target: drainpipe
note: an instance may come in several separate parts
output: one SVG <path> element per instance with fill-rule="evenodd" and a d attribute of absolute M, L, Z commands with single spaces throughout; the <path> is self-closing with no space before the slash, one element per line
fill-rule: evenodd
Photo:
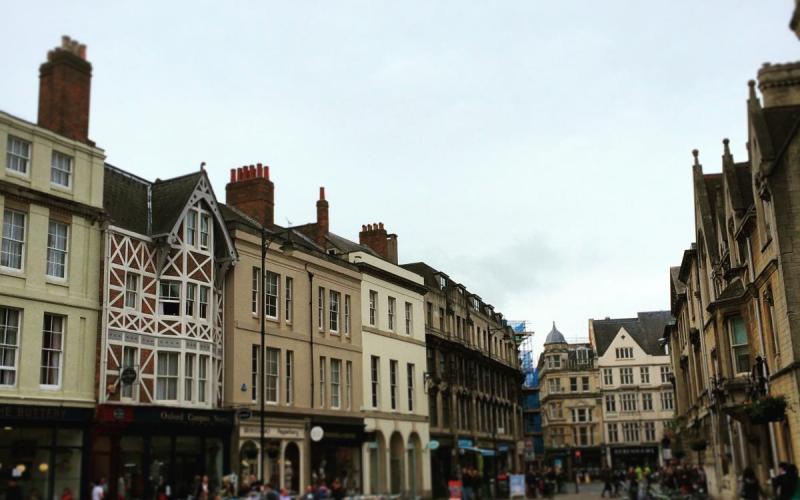
<path fill-rule="evenodd" d="M 309 307 L 310 357 L 309 370 L 310 368 L 310 408 L 315 408 L 315 397 L 314 388 L 315 384 L 314 369 L 314 343 L 313 310 L 313 280 L 314 274 L 308 270 L 308 264 L 305 264 L 305 268 L 308 276 L 309 284 L 309 299 L 308 303 Z"/>

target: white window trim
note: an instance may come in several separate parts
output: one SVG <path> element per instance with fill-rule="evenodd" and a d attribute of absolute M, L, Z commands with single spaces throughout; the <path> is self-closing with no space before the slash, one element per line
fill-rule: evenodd
<path fill-rule="evenodd" d="M 40 366 L 39 387 L 48 390 L 57 390 L 61 388 L 63 379 L 63 370 L 65 350 L 65 343 L 67 332 L 67 316 L 58 314 L 45 312 L 43 315 L 43 320 L 48 316 L 62 317 L 62 329 L 60 333 L 61 337 L 60 348 L 59 350 L 49 349 L 48 350 L 59 354 L 57 384 L 47 384 L 41 383 L 41 369 L 45 367 L 41 362 L 41 357 L 40 360 Z M 43 355 L 45 351 L 44 342 L 44 324 L 43 324 L 41 333 L 42 343 L 40 353 Z"/>
<path fill-rule="evenodd" d="M 65 282 L 69 279 L 69 265 L 70 245 L 71 225 L 57 220 L 49 219 L 48 222 L 47 245 L 45 259 L 45 276 L 48 281 Z M 50 235 L 50 223 L 54 223 L 62 225 L 66 227 L 65 244 L 65 249 L 61 250 L 50 247 L 49 243 Z M 64 276 L 58 276 L 49 274 L 48 270 L 50 262 L 49 257 L 51 248 L 55 251 L 64 252 Z"/>
<path fill-rule="evenodd" d="M 29 222 L 28 217 L 28 213 L 18 210 L 5 207 L 4 210 L 4 218 L 6 211 L 22 215 L 23 219 L 23 231 L 22 240 L 9 240 L 12 241 L 21 243 L 20 263 L 20 267 L 18 268 L 0 265 L 0 269 L 4 271 L 16 274 L 22 274 L 25 272 L 27 241 L 28 226 Z M 5 227 L 4 229 L 5 221 L 1 224 L 3 233 L 0 233 L 0 245 L 2 245 L 2 241 L 5 237 L 4 235 Z"/>

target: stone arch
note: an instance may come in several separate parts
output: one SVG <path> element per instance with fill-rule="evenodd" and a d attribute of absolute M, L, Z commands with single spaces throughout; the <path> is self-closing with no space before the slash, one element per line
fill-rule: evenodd
<path fill-rule="evenodd" d="M 405 476 L 404 469 L 405 448 L 403 438 L 399 432 L 395 431 L 392 435 L 390 441 L 390 494 L 399 494 L 403 492 L 404 488 L 404 480 Z"/>
<path fill-rule="evenodd" d="M 294 492 L 301 492 L 300 487 L 300 450 L 298 444 L 293 441 L 287 443 L 283 452 L 283 465 L 284 469 L 283 474 L 283 486 Z"/>
<path fill-rule="evenodd" d="M 374 495 L 386 491 L 387 487 L 386 481 L 387 471 L 387 466 L 386 462 L 387 450 L 385 438 L 380 430 L 376 430 L 374 442 L 367 442 L 367 458 L 369 462 L 369 476 L 368 481 L 370 493 Z"/>
<path fill-rule="evenodd" d="M 260 474 L 259 445 L 255 441 L 247 440 L 241 444 L 239 452 L 239 478 L 246 478 L 253 473 L 257 478 Z"/>
<path fill-rule="evenodd" d="M 423 469 L 422 446 L 420 437 L 416 432 L 412 432 L 409 437 L 406 448 L 407 452 L 407 460 L 406 460 L 408 472 L 408 491 L 411 498 L 416 498 L 421 495 L 423 488 Z"/>

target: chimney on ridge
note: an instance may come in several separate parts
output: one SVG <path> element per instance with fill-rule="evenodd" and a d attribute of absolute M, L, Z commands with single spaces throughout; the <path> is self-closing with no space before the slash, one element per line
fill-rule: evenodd
<path fill-rule="evenodd" d="M 226 203 L 234 207 L 268 228 L 274 226 L 274 185 L 269 179 L 269 166 L 259 164 L 230 169 L 230 180 L 226 187 Z"/>
<path fill-rule="evenodd" d="M 324 248 L 326 247 L 326 237 L 329 232 L 329 204 L 325 197 L 325 188 L 320 186 L 319 193 L 319 199 L 316 204 L 317 214 L 316 230 L 315 239 L 318 245 Z"/>
<path fill-rule="evenodd" d="M 40 66 L 40 80 L 38 118 L 38 125 L 71 139 L 92 145 L 94 144 L 88 138 L 92 66 L 86 59 L 86 46 L 81 44 L 67 36 L 63 36 L 61 46 L 48 52 L 47 61 Z"/>
<path fill-rule="evenodd" d="M 362 225 L 362 229 L 359 235 L 359 244 L 367 246 L 383 258 L 397 265 L 397 234 L 388 234 L 382 222 L 380 223 Z"/>

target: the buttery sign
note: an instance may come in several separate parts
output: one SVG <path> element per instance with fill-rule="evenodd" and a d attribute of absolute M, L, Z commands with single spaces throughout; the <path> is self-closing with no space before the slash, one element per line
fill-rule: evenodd
<path fill-rule="evenodd" d="M 30 422 L 87 422 L 90 418 L 92 413 L 92 409 L 31 405 L 0 405 L 0 421 L 18 421 L 22 420 Z"/>

